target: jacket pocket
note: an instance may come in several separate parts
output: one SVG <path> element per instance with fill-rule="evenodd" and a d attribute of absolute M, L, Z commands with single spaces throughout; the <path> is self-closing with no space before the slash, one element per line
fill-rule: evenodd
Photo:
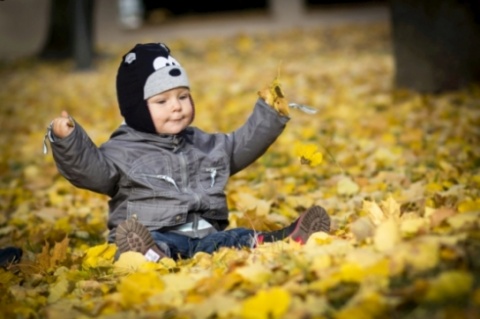
<path fill-rule="evenodd" d="M 179 183 L 179 177 L 174 175 L 173 170 L 173 160 L 166 154 L 155 154 L 141 157 L 135 161 L 128 173 L 128 176 L 130 180 L 130 187 L 150 190 L 156 193 L 169 194 L 176 194 L 180 191 L 178 183 Z"/>
<path fill-rule="evenodd" d="M 221 159 L 216 161 L 210 161 L 201 166 L 198 176 L 198 182 L 205 191 L 210 192 L 214 192 L 223 191 L 229 176 L 227 166 Z"/>
<path fill-rule="evenodd" d="M 181 224 L 185 222 L 187 218 L 188 208 L 186 205 L 171 205 L 160 203 L 155 203 L 135 202 L 129 201 L 127 204 L 127 218 L 131 218 L 135 215 L 140 223 L 148 227 L 152 227 L 159 228 Z"/>

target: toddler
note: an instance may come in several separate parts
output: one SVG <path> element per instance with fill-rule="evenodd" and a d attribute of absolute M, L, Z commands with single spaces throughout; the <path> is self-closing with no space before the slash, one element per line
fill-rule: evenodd
<path fill-rule="evenodd" d="M 117 98 L 124 121 L 99 148 L 95 145 L 81 126 L 65 112 L 53 120 L 49 128 L 48 135 L 58 170 L 73 185 L 109 196 L 108 241 L 117 244 L 119 253 L 130 251 L 140 252 L 149 260 L 156 261 L 165 256 L 173 258 L 189 258 L 198 252 L 212 253 L 221 247 L 252 247 L 259 242 L 271 242 L 290 237 L 294 240 L 304 243 L 312 233 L 320 231 L 329 232 L 331 219 L 320 205 L 309 208 L 287 227 L 271 232 L 258 232 L 252 229 L 240 228 L 227 229 L 229 213 L 225 193 L 225 187 L 230 176 L 244 169 L 261 156 L 284 130 L 289 117 L 278 112 L 262 98 L 258 98 L 252 113 L 242 126 L 227 134 L 219 133 L 211 134 L 191 125 L 195 116 L 195 107 L 186 70 L 172 57 L 169 47 L 162 43 L 146 43 L 137 45 L 124 55 L 120 63 L 116 79 Z"/>

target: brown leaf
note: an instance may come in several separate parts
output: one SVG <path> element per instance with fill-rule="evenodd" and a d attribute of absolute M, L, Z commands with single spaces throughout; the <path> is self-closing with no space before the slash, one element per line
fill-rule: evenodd
<path fill-rule="evenodd" d="M 56 242 L 51 254 L 51 258 L 50 263 L 51 265 L 55 265 L 59 264 L 67 259 L 67 252 L 69 248 L 69 240 L 68 236 L 64 236 L 66 237 L 60 242 Z"/>
<path fill-rule="evenodd" d="M 449 217 L 455 214 L 454 210 L 450 208 L 440 208 L 436 210 L 429 216 L 431 225 L 433 227 L 435 227 L 439 225 L 445 220 Z"/>

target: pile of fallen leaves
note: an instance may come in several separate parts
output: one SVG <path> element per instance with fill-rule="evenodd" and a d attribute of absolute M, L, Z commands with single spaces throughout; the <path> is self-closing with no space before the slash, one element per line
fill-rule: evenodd
<path fill-rule="evenodd" d="M 289 101 L 311 106 L 319 112 L 310 115 L 290 109 L 291 120 L 285 132 L 260 160 L 232 178 L 227 189 L 232 225 L 264 230 L 275 229 L 289 223 L 313 203 L 324 206 L 333 218 L 331 234 L 317 233 L 303 246 L 291 241 L 261 244 L 257 248 L 241 250 L 223 249 L 211 255 L 201 253 L 188 260 L 163 259 L 160 263 L 147 262 L 138 253 L 126 253 L 114 261 L 116 246 L 105 242 L 106 234 L 107 197 L 74 188 L 57 173 L 51 154 L 42 155 L 45 127 L 64 109 L 80 122 L 98 145 L 121 123 L 114 91 L 115 72 L 122 54 L 131 47 L 99 48 L 103 53 L 92 72 L 73 72 L 70 62 L 50 63 L 33 60 L 18 61 L 1 67 L 0 162 L 0 246 L 14 245 L 24 250 L 21 262 L 0 270 L 0 318 L 415 318 L 475 318 L 480 312 L 480 86 L 438 95 L 422 95 L 392 89 L 393 61 L 388 25 L 367 25 L 223 38 L 168 43 L 177 58 L 189 72 L 196 109 L 195 125 L 209 132 L 233 130 L 245 121 L 256 99 L 258 90 L 272 82 L 280 68 L 282 89 Z"/>

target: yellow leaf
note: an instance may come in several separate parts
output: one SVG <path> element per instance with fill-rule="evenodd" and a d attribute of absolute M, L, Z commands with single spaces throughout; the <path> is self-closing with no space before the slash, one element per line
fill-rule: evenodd
<path fill-rule="evenodd" d="M 339 274 L 342 280 L 350 282 L 361 282 L 363 278 L 367 275 L 363 268 L 358 265 L 359 264 L 353 263 L 345 263 L 341 265 Z"/>
<path fill-rule="evenodd" d="M 428 223 L 426 219 L 419 217 L 415 217 L 417 218 L 413 218 L 402 220 L 401 219 L 400 226 L 400 232 L 405 236 L 416 234 L 423 230 L 424 230 L 428 227 Z"/>
<path fill-rule="evenodd" d="M 451 270 L 449 271 L 445 271 L 439 274 L 439 276 L 432 281 L 425 296 L 425 300 L 432 302 L 447 302 L 452 301 L 452 299 L 458 300 L 468 295 L 473 287 L 474 279 L 470 273 L 458 270 Z"/>
<path fill-rule="evenodd" d="M 258 263 L 254 263 L 246 266 L 235 268 L 235 273 L 239 274 L 246 280 L 253 283 L 259 284 L 263 284 L 267 282 L 270 277 L 271 277 L 272 273 L 271 269 L 270 269 L 265 266 Z"/>
<path fill-rule="evenodd" d="M 395 219 L 399 219 L 401 213 L 400 209 L 400 205 L 390 194 L 386 200 L 381 202 L 381 207 L 384 214 L 387 218 L 391 217 Z"/>
<path fill-rule="evenodd" d="M 380 147 L 372 155 L 376 162 L 381 165 L 392 165 L 397 158 L 398 156 L 388 148 Z"/>
<path fill-rule="evenodd" d="M 448 224 L 455 229 L 462 229 L 460 228 L 476 225 L 480 224 L 479 223 L 480 212 L 471 212 L 467 213 L 459 214 L 451 216 L 447 220 Z"/>
<path fill-rule="evenodd" d="M 358 193 L 360 188 L 359 188 L 358 184 L 353 181 L 350 177 L 344 177 L 338 181 L 337 186 L 337 193 L 340 195 L 345 195 L 349 196 Z"/>
<path fill-rule="evenodd" d="M 0 284 L 6 286 L 7 286 L 17 277 L 11 272 L 0 268 Z"/>
<path fill-rule="evenodd" d="M 272 205 L 272 201 L 268 201 L 263 199 L 260 199 L 252 194 L 244 192 L 239 193 L 235 193 L 231 198 L 236 201 L 235 202 L 237 208 L 241 211 L 255 210 L 257 215 L 261 216 L 265 216 L 269 214 Z"/>
<path fill-rule="evenodd" d="M 317 273 L 322 273 L 330 267 L 332 266 L 333 262 L 332 258 L 330 255 L 326 254 L 321 254 L 323 255 L 314 256 L 311 260 L 311 268 Z"/>
<path fill-rule="evenodd" d="M 285 116 L 289 116 L 289 111 L 288 102 L 284 94 L 280 84 L 279 75 L 272 81 L 272 82 L 269 86 L 259 91 L 258 94 L 261 98 L 265 100 L 266 103 L 273 107 L 276 111 Z"/>
<path fill-rule="evenodd" d="M 149 262 L 145 257 L 145 256 L 138 252 L 128 251 L 123 253 L 119 256 L 118 260 L 114 262 L 113 267 L 114 265 L 114 272 L 118 274 L 126 274 L 138 271 L 140 269 Z"/>
<path fill-rule="evenodd" d="M 289 115 L 289 109 L 288 102 L 285 98 L 281 97 L 280 97 L 276 99 L 275 98 L 274 105 L 273 105 L 275 109 L 276 110 L 281 114 L 287 116 Z"/>
<path fill-rule="evenodd" d="M 299 158 L 302 165 L 307 165 L 311 167 L 315 167 L 319 165 L 323 162 L 323 155 L 319 151 L 317 146 L 313 144 L 296 143 L 294 146 L 294 152 L 295 156 Z"/>
<path fill-rule="evenodd" d="M 164 284 L 159 275 L 159 274 L 154 271 L 141 272 L 133 273 L 122 278 L 117 288 L 122 297 L 122 303 L 128 307 L 141 305 L 151 296 L 163 291 L 164 287 Z"/>
<path fill-rule="evenodd" d="M 62 275 L 56 282 L 49 287 L 49 292 L 48 301 L 49 303 L 53 303 L 57 301 L 63 297 L 65 295 L 66 295 L 69 289 L 69 281 L 65 278 Z"/>
<path fill-rule="evenodd" d="M 229 295 L 221 294 L 216 294 L 206 299 L 199 303 L 192 304 L 192 303 L 186 305 L 187 308 L 193 313 L 195 318 L 236 318 L 235 314 L 240 313 L 240 305 L 238 301 L 233 297 Z"/>
<path fill-rule="evenodd" d="M 374 239 L 374 244 L 376 249 L 382 252 L 392 251 L 401 240 L 401 238 L 399 230 L 399 226 L 393 218 L 389 218 L 378 226 L 375 232 Z"/>
<path fill-rule="evenodd" d="M 245 300 L 242 309 L 242 317 L 248 319 L 269 319 L 282 318 L 285 314 L 290 306 L 291 300 L 290 294 L 285 289 L 276 287 L 266 290 L 261 290 L 255 295 Z"/>
<path fill-rule="evenodd" d="M 317 232 L 315 233 L 314 233 L 308 238 L 306 244 L 305 242 L 305 247 L 325 245 L 329 244 L 332 240 L 332 236 L 324 232 Z"/>
<path fill-rule="evenodd" d="M 401 271 L 404 266 L 409 266 L 414 272 L 422 272 L 427 271 L 437 266 L 440 260 L 439 248 L 440 244 L 439 240 L 435 238 L 419 238 L 419 239 L 399 244 L 394 254 L 391 255 L 392 261 L 392 265 L 397 265 L 398 271 Z"/>
<path fill-rule="evenodd" d="M 296 196 L 289 196 L 285 197 L 285 202 L 290 206 L 294 208 L 303 207 L 305 208 L 314 205 L 314 200 L 315 199 L 310 196 L 300 195 Z"/>
<path fill-rule="evenodd" d="M 114 244 L 105 243 L 90 248 L 87 250 L 83 260 L 82 265 L 85 269 L 86 268 L 107 267 L 112 265 L 117 248 Z"/>
<path fill-rule="evenodd" d="M 376 226 L 380 225 L 385 219 L 386 217 L 385 215 L 377 203 L 370 201 L 364 200 L 363 203 L 363 209 L 367 214 L 367 215 L 372 223 Z"/>
<path fill-rule="evenodd" d="M 380 318 L 387 317 L 382 315 L 387 307 L 386 303 L 381 296 L 381 295 L 376 292 L 368 291 L 361 294 L 354 298 L 353 302 L 348 303 L 345 307 L 341 309 L 336 313 L 335 318 L 340 319 L 363 319 Z"/>
<path fill-rule="evenodd" d="M 365 239 L 373 236 L 375 231 L 375 227 L 374 225 L 368 217 L 360 217 L 360 218 L 351 223 L 350 228 L 351 231 L 354 235 L 357 241 L 361 241 L 365 240 Z"/>
<path fill-rule="evenodd" d="M 460 213 L 471 212 L 480 212 L 480 199 L 475 199 L 477 200 L 466 200 L 458 204 L 458 210 Z"/>
<path fill-rule="evenodd" d="M 162 276 L 162 280 L 165 285 L 165 291 L 172 292 L 176 291 L 181 292 L 185 292 L 193 288 L 200 279 L 207 277 L 208 274 L 206 272 L 202 273 L 200 272 L 198 273 L 183 273 L 167 274 Z"/>

